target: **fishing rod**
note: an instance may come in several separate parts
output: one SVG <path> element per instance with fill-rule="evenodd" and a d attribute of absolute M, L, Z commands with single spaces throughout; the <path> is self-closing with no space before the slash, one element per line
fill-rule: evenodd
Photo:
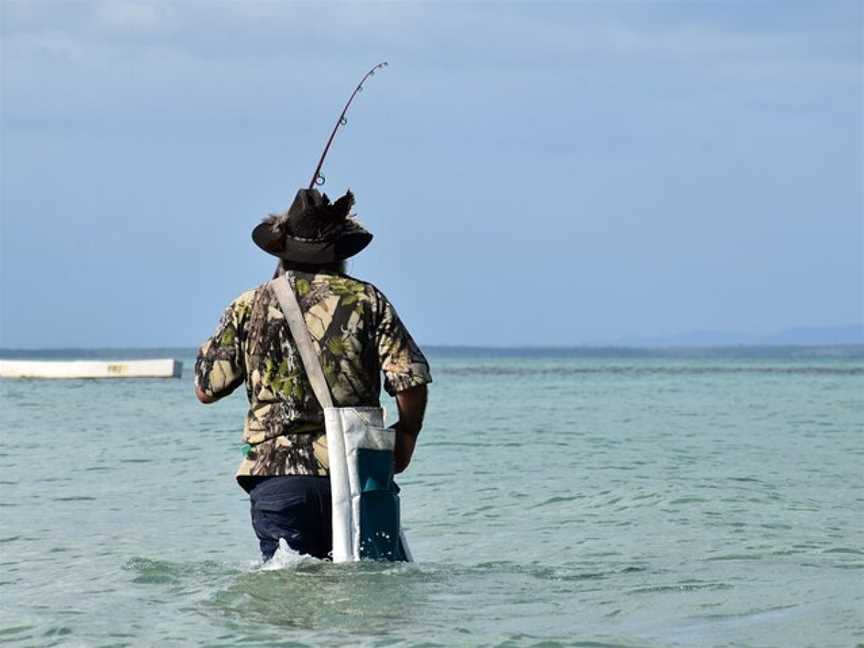
<path fill-rule="evenodd" d="M 309 185 L 308 189 L 310 190 L 325 183 L 326 179 L 324 175 L 321 171 L 323 164 L 340 126 L 347 126 L 347 120 L 346 115 L 356 95 L 362 91 L 365 82 L 370 78 L 379 70 L 388 66 L 388 62 L 384 61 L 376 65 L 367 72 L 360 81 L 352 93 L 339 116 L 333 129 L 327 141 Z M 281 259 L 277 264 L 273 277 L 274 279 L 279 276 L 282 265 Z"/>
<path fill-rule="evenodd" d="M 363 90 L 363 84 L 379 70 L 389 65 L 386 61 L 375 66 L 367 72 L 353 91 L 339 117 L 330 135 L 311 180 L 308 188 L 312 189 L 317 185 L 323 185 L 326 180 L 325 176 L 321 172 L 322 167 L 339 127 L 347 125 L 347 120 L 346 115 L 351 104 L 357 94 Z"/>

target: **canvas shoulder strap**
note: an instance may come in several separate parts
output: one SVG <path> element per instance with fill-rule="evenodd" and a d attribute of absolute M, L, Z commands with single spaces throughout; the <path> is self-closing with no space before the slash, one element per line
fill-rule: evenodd
<path fill-rule="evenodd" d="M 322 408 L 330 408 L 334 407 L 331 394 L 327 384 L 320 360 L 313 345 L 312 339 L 304 319 L 294 290 L 289 281 L 287 273 L 269 282 L 271 287 L 277 299 L 288 324 L 308 378 L 315 394 Z"/>

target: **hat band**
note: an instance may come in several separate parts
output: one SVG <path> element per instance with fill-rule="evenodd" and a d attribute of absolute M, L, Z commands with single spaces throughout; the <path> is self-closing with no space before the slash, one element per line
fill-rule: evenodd
<path fill-rule="evenodd" d="M 327 243 L 335 241 L 339 236 L 340 231 L 338 234 L 327 238 L 306 238 L 288 234 L 285 235 L 286 238 L 289 238 L 295 241 L 305 243 Z"/>
<path fill-rule="evenodd" d="M 344 223 L 331 232 L 329 236 L 321 238 L 317 237 L 303 237 L 295 235 L 289 232 L 285 234 L 285 237 L 301 243 L 333 243 L 344 235 L 349 234 L 363 230 L 362 226 L 354 219 L 347 219 Z"/>

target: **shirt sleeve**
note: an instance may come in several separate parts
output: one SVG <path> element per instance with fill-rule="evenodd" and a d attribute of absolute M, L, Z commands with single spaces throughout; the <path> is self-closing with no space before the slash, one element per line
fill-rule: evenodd
<path fill-rule="evenodd" d="M 195 366 L 195 383 L 206 395 L 214 399 L 219 399 L 229 394 L 241 384 L 246 376 L 240 344 L 241 319 L 244 308 L 235 300 L 225 311 L 213 336 L 206 341 L 199 349 Z"/>
<path fill-rule="evenodd" d="M 404 325 L 390 302 L 381 293 L 376 291 L 378 300 L 378 318 L 376 330 L 376 341 L 380 363 L 384 376 L 384 389 L 392 396 L 399 392 L 421 385 L 432 382 L 429 365 L 424 355 Z"/>

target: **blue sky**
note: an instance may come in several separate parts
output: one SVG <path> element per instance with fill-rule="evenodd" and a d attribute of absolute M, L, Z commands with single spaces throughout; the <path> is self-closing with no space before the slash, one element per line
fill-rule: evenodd
<path fill-rule="evenodd" d="M 250 243 L 251 228 L 269 213 L 284 209 L 309 177 L 337 113 L 359 77 L 380 59 L 391 62 L 357 100 L 324 168 L 330 194 L 355 190 L 358 216 L 377 236 L 349 271 L 376 284 L 389 296 L 421 344 L 559 345 L 705 329 L 763 333 L 791 327 L 845 325 L 862 321 L 862 6 L 859 2 L 464 3 L 342 4 L 112 1 L 91 3 L 3 2 L 2 225 L 0 232 L 0 347 L 156 346 L 197 344 L 211 332 L 223 308 L 236 294 L 269 278 L 274 262 Z"/>

